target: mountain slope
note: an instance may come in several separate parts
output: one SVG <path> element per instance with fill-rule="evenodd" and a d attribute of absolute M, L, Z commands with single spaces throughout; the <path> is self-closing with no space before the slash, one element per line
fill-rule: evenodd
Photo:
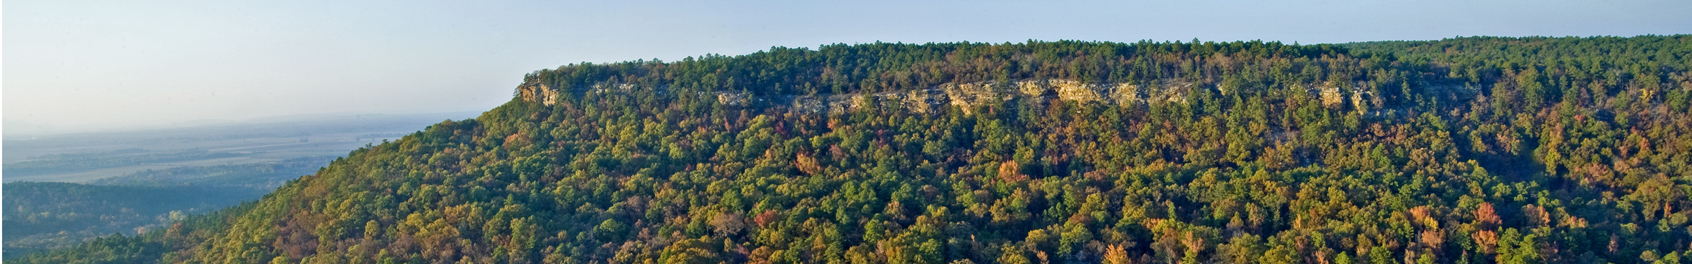
<path fill-rule="evenodd" d="M 393 142 L 361 149 L 250 204 L 150 234 L 22 259 L 20 263 L 97 261 L 78 252 L 137 252 L 126 257 L 172 263 L 718 263 L 952 263 L 1147 262 L 1384 263 L 1677 262 L 1692 241 L 1687 219 L 1692 121 L 1687 110 L 1692 36 L 1644 36 L 1629 38 L 1483 38 L 1303 46 L 1256 42 L 1208 43 L 1132 43 L 1069 42 L 829 45 L 816 50 L 780 48 L 748 55 L 564 66 L 527 75 L 510 102 L 471 120 L 443 122 Z M 839 107 L 798 107 L 803 100 Z M 1131 97 L 1161 100 L 1099 100 Z"/>

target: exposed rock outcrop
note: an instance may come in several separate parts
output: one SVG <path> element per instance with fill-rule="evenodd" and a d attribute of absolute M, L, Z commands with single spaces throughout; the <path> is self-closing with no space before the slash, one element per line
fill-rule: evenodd
<path fill-rule="evenodd" d="M 1143 83 L 1088 83 L 1072 80 L 1051 79 L 1047 80 L 1021 80 L 1001 83 L 997 82 L 946 83 L 927 89 L 861 94 L 819 95 L 759 95 L 738 91 L 703 92 L 724 105 L 778 107 L 810 112 L 842 112 L 874 106 L 896 105 L 907 110 L 920 113 L 936 113 L 955 106 L 967 113 L 980 106 L 1005 103 L 1016 100 L 1035 100 L 1043 103 L 1055 100 L 1110 104 L 1143 104 L 1157 102 L 1185 102 L 1188 93 L 1204 84 L 1175 80 L 1162 80 Z M 1347 103 L 1363 106 L 1367 92 L 1358 88 L 1344 89 L 1331 85 L 1324 85 L 1309 91 L 1324 104 L 1332 107 Z M 561 92 L 544 84 L 526 83 L 519 86 L 518 92 L 526 102 L 539 100 L 548 105 L 553 104 Z M 598 84 L 571 92 L 578 93 L 630 92 L 638 89 L 630 84 Z M 668 92 L 666 87 L 652 87 L 653 92 Z"/>
<path fill-rule="evenodd" d="M 558 99 L 560 93 L 557 89 L 552 89 L 544 84 L 533 82 L 525 82 L 524 84 L 519 86 L 517 90 L 518 95 L 525 101 L 539 101 L 548 106 L 553 105 Z"/>

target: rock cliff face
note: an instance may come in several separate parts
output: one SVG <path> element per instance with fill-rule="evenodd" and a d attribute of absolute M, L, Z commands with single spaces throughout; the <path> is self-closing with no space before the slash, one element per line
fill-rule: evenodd
<path fill-rule="evenodd" d="M 529 81 L 518 87 L 516 92 L 519 97 L 523 98 L 523 100 L 532 102 L 538 100 L 549 106 L 554 104 L 558 98 L 560 93 L 557 89 L 552 89 L 546 85 L 531 81 Z"/>
<path fill-rule="evenodd" d="M 894 104 L 913 112 L 932 113 L 943 111 L 949 106 L 956 106 L 967 112 L 978 106 L 1003 103 L 1022 99 L 1046 102 L 1054 100 L 1116 104 L 1143 104 L 1157 102 L 1185 102 L 1187 93 L 1208 84 L 1171 80 L 1152 81 L 1148 84 L 1130 83 L 1087 83 L 1071 80 L 1049 79 L 1045 80 L 1022 80 L 1007 82 L 946 83 L 927 89 L 864 94 L 822 95 L 759 95 L 729 91 L 704 92 L 706 96 L 716 98 L 720 103 L 730 105 L 776 107 L 811 112 L 844 112 L 867 107 L 871 104 Z M 1310 94 L 1327 106 L 1339 106 L 1345 104 L 1364 106 L 1371 105 L 1369 92 L 1358 84 L 1346 89 L 1331 85 L 1321 85 L 1309 90 Z M 550 106 L 564 92 L 532 81 L 519 86 L 516 93 L 526 101 L 540 101 Z M 596 93 L 629 92 L 639 89 L 632 84 L 597 84 L 583 89 L 572 89 L 572 93 Z M 666 87 L 651 87 L 653 92 L 668 92 Z"/>

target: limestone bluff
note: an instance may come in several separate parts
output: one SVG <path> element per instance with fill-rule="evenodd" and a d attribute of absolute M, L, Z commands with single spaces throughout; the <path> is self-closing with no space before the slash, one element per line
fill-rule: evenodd
<path fill-rule="evenodd" d="M 784 108 L 805 112 L 835 113 L 854 110 L 876 102 L 891 103 L 916 113 L 933 113 L 944 110 L 948 106 L 956 106 L 967 113 L 976 107 L 1010 102 L 1021 99 L 1030 99 L 1044 103 L 1052 100 L 1127 105 L 1160 102 L 1186 102 L 1187 94 L 1198 88 L 1212 88 L 1226 96 L 1231 89 L 1215 84 L 1168 79 L 1142 82 L 1092 83 L 1061 79 L 1028 80 L 946 83 L 925 89 L 869 93 L 822 95 L 759 95 L 738 91 L 713 91 L 700 93 L 717 99 L 718 103 L 739 106 Z M 591 86 L 564 90 L 554 88 L 530 78 L 516 88 L 515 94 L 525 101 L 538 101 L 550 106 L 565 93 L 611 93 L 647 90 L 662 93 L 670 91 L 667 86 L 646 87 L 625 83 L 599 83 Z M 1382 104 L 1362 82 L 1350 84 L 1344 88 L 1331 82 L 1304 86 L 1309 95 L 1319 97 L 1324 106 L 1337 107 L 1347 103 L 1360 109 Z M 1457 88 L 1446 86 L 1432 86 L 1430 90 L 1458 89 L 1468 93 L 1479 92 L 1473 87 Z"/>

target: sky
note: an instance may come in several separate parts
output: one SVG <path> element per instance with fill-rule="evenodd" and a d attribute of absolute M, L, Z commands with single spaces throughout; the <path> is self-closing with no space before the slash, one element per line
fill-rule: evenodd
<path fill-rule="evenodd" d="M 172 127 L 273 117 L 336 114 L 402 114 L 488 110 L 509 100 L 524 73 L 571 63 L 658 59 L 669 61 L 706 54 L 742 55 L 775 46 L 808 47 L 834 43 L 905 42 L 1020 42 L 1028 40 L 1161 41 L 1212 41 L 1261 40 L 1303 44 L 1387 40 L 1430 40 L 1460 36 L 1615 36 L 1692 34 L 1692 0 L 1590 1 L 1406 1 L 1384 0 L 1294 1 L 781 1 L 232 1 L 167 0 L 155 1 L 9 0 L 0 7 L 0 128 L 7 136 Z"/>

